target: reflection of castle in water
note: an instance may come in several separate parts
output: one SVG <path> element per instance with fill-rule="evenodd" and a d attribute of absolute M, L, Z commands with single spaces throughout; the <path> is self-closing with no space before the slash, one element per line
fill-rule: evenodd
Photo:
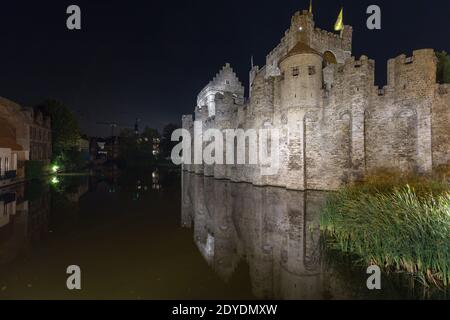
<path fill-rule="evenodd" d="M 330 273 L 326 272 L 321 257 L 319 218 L 320 209 L 325 200 L 324 193 L 291 191 L 280 188 L 268 187 L 257 187 L 243 183 L 236 183 L 184 173 L 182 185 L 182 225 L 189 228 L 193 222 L 194 239 L 201 253 L 216 272 L 225 280 L 229 279 L 241 259 L 245 259 L 249 266 L 253 292 L 257 298 L 287 299 L 317 299 L 337 297 L 345 298 L 345 293 L 335 287 L 337 281 L 329 281 Z"/>

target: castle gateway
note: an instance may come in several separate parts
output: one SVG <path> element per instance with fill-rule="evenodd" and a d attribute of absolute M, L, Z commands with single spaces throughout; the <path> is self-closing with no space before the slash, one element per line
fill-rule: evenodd
<path fill-rule="evenodd" d="M 358 180 L 377 169 L 391 169 L 404 172 L 426 173 L 450 162 L 450 84 L 439 85 L 436 81 L 436 59 L 434 49 L 415 50 L 410 58 L 402 55 L 388 61 L 387 85 L 381 89 L 374 85 L 374 61 L 362 56 L 358 61 L 352 55 L 352 26 L 345 26 L 340 35 L 315 28 L 312 14 L 306 11 L 294 14 L 291 24 L 281 41 L 266 57 L 266 65 L 262 68 L 255 66 L 250 70 L 249 99 L 244 99 L 244 88 L 229 64 L 225 65 L 211 82 L 199 93 L 195 110 L 195 120 L 202 121 L 202 130 L 213 128 L 222 130 L 236 128 L 244 129 L 277 128 L 280 132 L 280 169 L 276 175 L 261 175 L 262 167 L 258 165 L 230 165 L 184 164 L 183 169 L 195 173 L 240 182 L 284 187 L 299 190 L 311 189 L 324 190 L 334 190 L 347 183 Z M 183 127 L 193 134 L 194 124 L 192 115 L 183 116 Z"/>

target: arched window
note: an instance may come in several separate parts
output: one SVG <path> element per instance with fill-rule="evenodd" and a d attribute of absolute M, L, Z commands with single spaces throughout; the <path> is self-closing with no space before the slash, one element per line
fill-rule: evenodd
<path fill-rule="evenodd" d="M 325 51 L 323 55 L 323 61 L 324 67 L 328 66 L 330 64 L 336 64 L 337 62 L 336 56 L 330 51 Z"/>

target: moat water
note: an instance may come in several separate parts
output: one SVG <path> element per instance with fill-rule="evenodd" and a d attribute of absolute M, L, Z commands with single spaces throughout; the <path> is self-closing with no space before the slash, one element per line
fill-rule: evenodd
<path fill-rule="evenodd" d="M 185 173 L 155 171 L 121 174 L 115 171 L 93 176 L 62 176 L 37 183 L 16 186 L 0 190 L 0 300 L 5 299 L 425 299 L 429 298 L 448 299 L 449 293 L 434 289 L 426 289 L 406 275 L 382 274 L 382 290 L 370 291 L 366 287 L 367 272 L 355 259 L 329 249 L 318 229 L 320 212 L 326 194 L 318 192 L 300 192 L 221 181 Z M 69 291 L 66 286 L 66 270 L 69 265 L 78 265 L 81 269 L 81 290 Z"/>

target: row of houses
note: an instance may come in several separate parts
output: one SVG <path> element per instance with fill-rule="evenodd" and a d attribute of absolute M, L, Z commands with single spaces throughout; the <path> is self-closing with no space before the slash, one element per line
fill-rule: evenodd
<path fill-rule="evenodd" d="M 42 111 L 36 108 L 24 107 L 10 100 L 0 97 L 0 187 L 6 185 L 25 179 L 25 165 L 27 161 L 40 161 L 45 164 L 49 164 L 52 153 L 51 121 L 49 116 L 45 115 Z"/>
<path fill-rule="evenodd" d="M 86 150 L 89 154 L 87 158 L 88 158 L 89 162 L 95 164 L 102 164 L 108 161 L 112 161 L 117 160 L 120 155 L 120 149 L 122 144 L 128 143 L 123 137 L 117 136 L 104 138 L 96 137 L 84 138 L 80 139 L 80 145 L 79 149 L 82 153 Z M 140 137 L 136 136 L 137 143 L 143 143 L 150 144 L 151 150 L 154 157 L 158 158 L 160 154 L 160 148 L 161 141 L 159 137 L 155 137 L 150 139 L 145 137 Z"/>

